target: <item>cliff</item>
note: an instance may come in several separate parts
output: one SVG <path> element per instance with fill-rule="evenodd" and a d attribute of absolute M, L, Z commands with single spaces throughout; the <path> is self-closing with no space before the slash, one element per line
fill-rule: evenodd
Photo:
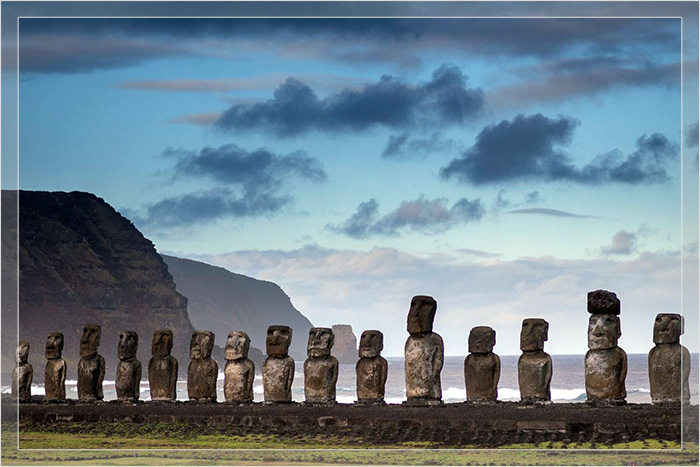
<path fill-rule="evenodd" d="M 264 350 L 267 327 L 274 324 L 288 325 L 294 329 L 290 353 L 297 360 L 306 358 L 306 349 L 311 322 L 293 307 L 290 299 L 277 284 L 252 278 L 201 262 L 163 255 L 179 291 L 189 298 L 189 316 L 195 328 L 213 330 L 216 334 L 217 345 L 224 345 L 226 336 L 231 330 L 243 330 L 249 335 L 253 346 Z"/>
<path fill-rule="evenodd" d="M 116 372 L 118 335 L 123 330 L 134 330 L 140 335 L 137 358 L 146 366 L 151 356 L 151 341 L 154 329 L 171 328 L 174 333 L 173 355 L 179 360 L 181 374 L 186 371 L 189 360 L 189 342 L 193 327 L 187 314 L 187 299 L 178 292 L 166 265 L 150 241 L 143 236 L 128 219 L 122 216 L 103 200 L 92 194 L 80 192 L 41 192 L 19 191 L 19 338 L 31 341 L 30 362 L 34 363 L 34 381 L 43 381 L 44 351 L 46 335 L 54 330 L 65 333 L 64 357 L 68 364 L 68 379 L 74 379 L 78 360 L 79 341 L 84 323 L 93 323 L 103 326 L 100 353 L 107 360 L 106 380 L 113 380 Z M 17 192 L 3 192 L 3 324 L 8 316 L 14 316 L 12 298 L 12 275 L 6 279 L 6 269 L 14 266 L 4 255 L 14 253 L 10 235 L 17 230 L 11 223 L 16 214 Z"/>
<path fill-rule="evenodd" d="M 356 363 L 358 359 L 358 352 L 357 339 L 352 329 L 351 325 L 342 324 L 332 325 L 333 332 L 335 336 L 335 343 L 332 352 L 333 355 L 338 359 L 339 363 Z"/>

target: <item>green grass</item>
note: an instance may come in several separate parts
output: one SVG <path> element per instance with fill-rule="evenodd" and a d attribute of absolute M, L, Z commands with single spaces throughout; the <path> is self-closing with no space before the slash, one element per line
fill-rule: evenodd
<path fill-rule="evenodd" d="M 188 425 L 166 424 L 97 424 L 90 426 L 76 425 L 72 433 L 51 432 L 46 429 L 22 429 L 20 436 L 21 450 L 17 450 L 16 432 L 10 427 L 3 427 L 2 440 L 2 464 L 7 465 L 254 465 L 526 465 L 629 465 L 633 462 L 639 465 L 698 465 L 698 444 L 689 442 L 681 452 L 678 443 L 649 440 L 618 444 L 611 447 L 586 443 L 566 445 L 566 450 L 562 443 L 516 444 L 505 446 L 496 450 L 471 449 L 449 450 L 425 450 L 429 443 L 414 442 L 395 445 L 383 450 L 359 449 L 345 438 L 314 435 L 285 438 L 272 434 L 233 435 L 217 434 L 193 434 Z M 634 449 L 629 453 L 610 449 Z M 300 451 L 289 450 L 289 448 L 317 449 Z M 60 451 L 59 449 L 78 449 L 74 451 Z M 663 451 L 650 451 L 650 449 L 667 449 Z M 581 450 L 595 448 L 594 452 Z M 328 450 L 330 448 L 351 450 Z M 541 449 L 536 451 L 523 449 Z"/>

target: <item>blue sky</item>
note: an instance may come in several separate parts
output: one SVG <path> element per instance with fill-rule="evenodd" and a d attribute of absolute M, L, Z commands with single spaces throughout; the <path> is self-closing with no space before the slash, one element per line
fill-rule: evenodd
<path fill-rule="evenodd" d="M 680 264 L 685 261 L 684 278 L 697 288 L 697 99 L 686 99 L 681 123 L 681 62 L 685 68 L 684 93 L 697 95 L 697 19 L 686 22 L 683 62 L 680 19 L 355 18 L 333 19 L 20 19 L 20 189 L 95 192 L 133 221 L 159 251 L 200 260 L 280 284 L 298 308 L 318 326 L 350 322 L 358 335 L 364 329 L 383 329 L 388 355 L 399 355 L 405 338 L 405 316 L 412 294 L 433 294 L 439 303 L 435 329 L 445 337 L 447 354 L 465 354 L 469 328 L 489 324 L 499 332 L 497 353 L 516 354 L 520 320 L 538 315 L 550 321 L 550 353 L 585 352 L 585 293 L 598 287 L 617 291 L 623 302 L 621 345 L 629 352 L 649 351 L 654 314 L 681 309 Z M 684 297 L 689 329 L 697 329 L 697 294 Z M 681 246 L 681 178 L 686 196 L 686 228 Z M 697 334 L 687 335 L 686 345 L 697 352 Z M 13 180 L 4 170 L 4 187 Z"/>

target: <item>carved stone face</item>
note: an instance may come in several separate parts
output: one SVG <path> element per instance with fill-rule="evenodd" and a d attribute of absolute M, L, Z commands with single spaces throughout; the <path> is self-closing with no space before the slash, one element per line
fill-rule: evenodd
<path fill-rule="evenodd" d="M 152 343 L 152 355 L 155 357 L 165 357 L 170 355 L 172 349 L 173 343 L 173 334 L 171 330 L 155 330 Z"/>
<path fill-rule="evenodd" d="M 600 350 L 609 349 L 617 346 L 618 339 L 621 335 L 620 321 L 618 316 L 610 314 L 592 314 L 589 319 L 588 334 L 588 347 L 592 350 Z"/>
<path fill-rule="evenodd" d="M 540 318 L 531 318 L 523 320 L 520 337 L 520 349 L 523 351 L 531 351 L 542 350 L 544 347 L 544 342 L 548 340 L 548 322 Z"/>
<path fill-rule="evenodd" d="M 210 357 L 213 349 L 215 336 L 213 332 L 207 331 L 195 331 L 192 336 L 190 344 L 190 358 L 194 360 L 201 359 L 205 359 Z"/>
<path fill-rule="evenodd" d="M 416 296 L 412 298 L 407 320 L 407 329 L 410 334 L 418 334 L 431 332 L 433 328 L 433 323 L 437 308 L 437 303 L 431 296 Z"/>
<path fill-rule="evenodd" d="M 29 342 L 25 341 L 19 341 L 16 351 L 16 359 L 17 363 L 23 364 L 28 362 L 28 358 L 30 347 Z"/>
<path fill-rule="evenodd" d="M 468 342 L 469 352 L 474 353 L 488 353 L 492 351 L 496 341 L 495 342 L 496 335 L 495 330 L 487 326 L 480 326 L 472 328 L 470 332 Z"/>
<path fill-rule="evenodd" d="M 243 358 L 247 358 L 250 347 L 250 338 L 244 331 L 233 331 L 227 336 L 226 353 L 226 360 L 235 360 Z"/>
<path fill-rule="evenodd" d="M 334 343 L 334 335 L 331 328 L 310 328 L 307 346 L 307 355 L 310 357 L 320 357 L 330 355 L 332 347 Z"/>
<path fill-rule="evenodd" d="M 594 314 L 610 314 L 619 315 L 621 310 L 620 301 L 614 292 L 603 290 L 596 290 L 588 293 L 587 298 L 587 308 L 589 313 Z"/>
<path fill-rule="evenodd" d="M 45 357 L 48 359 L 56 359 L 61 357 L 64 343 L 64 338 L 63 333 L 58 332 L 48 334 L 45 350 Z"/>
<path fill-rule="evenodd" d="M 80 343 L 80 357 L 91 357 L 97 353 L 101 338 L 101 326 L 97 325 L 86 325 L 84 328 Z"/>
<path fill-rule="evenodd" d="M 138 333 L 131 331 L 121 331 L 120 336 L 118 347 L 118 358 L 121 360 L 125 360 L 135 358 L 137 352 L 138 344 Z"/>
<path fill-rule="evenodd" d="M 653 340 L 655 344 L 670 344 L 679 343 L 680 337 L 684 330 L 683 317 L 679 314 L 663 313 L 656 316 L 654 327 Z"/>
<path fill-rule="evenodd" d="M 358 354 L 360 358 L 374 358 L 380 355 L 380 354 L 383 349 L 383 334 L 377 330 L 366 330 L 361 335 Z"/>
<path fill-rule="evenodd" d="M 278 325 L 268 326 L 266 342 L 266 352 L 268 356 L 275 356 L 282 357 L 287 356 L 289 347 L 292 339 L 292 329 L 287 326 Z"/>

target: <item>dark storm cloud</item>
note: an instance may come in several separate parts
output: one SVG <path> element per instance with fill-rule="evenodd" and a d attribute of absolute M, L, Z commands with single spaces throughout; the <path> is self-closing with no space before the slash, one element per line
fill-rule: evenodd
<path fill-rule="evenodd" d="M 460 157 L 453 160 L 439 171 L 443 179 L 454 179 L 462 183 L 483 184 L 522 180 L 565 181 L 591 185 L 607 183 L 637 184 L 666 182 L 670 177 L 666 170 L 667 164 L 678 156 L 679 147 L 660 134 L 644 135 L 636 141 L 636 150 L 625 156 L 618 149 L 598 156 L 590 163 L 580 168 L 573 165 L 569 156 L 559 148 L 569 144 L 578 121 L 568 117 L 549 118 L 539 114 L 527 116 L 521 114 L 510 120 L 505 120 L 486 127 L 477 135 L 475 144 Z"/>
<path fill-rule="evenodd" d="M 327 224 L 326 229 L 354 238 L 360 239 L 372 236 L 399 236 L 402 231 L 409 230 L 427 234 L 443 232 L 455 226 L 479 220 L 485 215 L 484 205 L 480 199 L 470 200 L 466 198 L 461 198 L 449 209 L 445 198 L 438 198 L 430 200 L 422 196 L 415 200 L 402 202 L 398 208 L 382 217 L 379 216 L 378 202 L 374 199 L 361 203 L 354 214 L 345 221 L 337 225 Z"/>
<path fill-rule="evenodd" d="M 214 221 L 222 218 L 251 217 L 274 214 L 294 201 L 292 196 L 281 191 L 292 177 L 319 183 L 326 181 L 327 175 L 317 159 L 309 157 L 302 150 L 285 155 L 275 154 L 266 149 L 248 151 L 232 144 L 216 148 L 206 147 L 198 151 L 168 148 L 162 156 L 176 161 L 173 169 L 173 181 L 184 178 L 201 178 L 208 179 L 220 185 L 210 190 L 174 196 L 143 207 L 139 210 L 125 209 L 121 210 L 138 225 L 157 228 L 179 227 Z"/>
<path fill-rule="evenodd" d="M 453 139 L 444 139 L 439 131 L 434 132 L 429 138 L 412 138 L 408 130 L 396 135 L 390 135 L 385 148 L 382 153 L 383 157 L 398 159 L 419 159 L 427 157 L 434 153 L 443 153 L 453 151 L 457 151 L 459 147 L 459 143 Z"/>
<path fill-rule="evenodd" d="M 180 47 L 181 53 L 206 55 L 214 50 L 220 51 L 222 42 L 240 51 L 243 45 L 262 47 L 272 52 L 354 63 L 385 63 L 400 66 L 418 66 L 425 55 L 433 51 L 463 55 L 553 57 L 573 49 L 590 55 L 676 49 L 680 43 L 678 19 L 542 19 L 372 18 L 131 18 L 92 19 L 82 18 L 24 18 L 20 24 L 21 44 L 30 39 L 48 47 L 56 36 L 106 44 L 111 40 L 122 38 L 141 40 L 155 47 L 171 46 Z M 71 56 L 69 44 L 57 44 L 53 49 L 59 59 L 48 63 L 38 63 L 50 57 L 28 56 L 22 65 L 33 71 L 87 71 L 106 66 L 126 66 L 134 63 L 130 57 L 117 54 L 110 58 L 108 49 L 103 61 L 95 61 L 94 53 L 78 50 Z M 151 58 L 161 58 L 161 53 L 152 53 Z"/>
<path fill-rule="evenodd" d="M 242 196 L 238 196 L 230 190 L 223 188 L 218 188 L 207 191 L 199 192 L 166 198 L 158 202 L 144 206 L 140 211 L 125 209 L 121 210 L 125 216 L 129 218 L 139 227 L 151 227 L 157 229 L 188 226 L 199 223 L 205 223 L 228 217 L 252 217 L 273 214 L 293 201 L 290 196 L 277 196 L 272 193 L 258 192 L 245 192 Z"/>
<path fill-rule="evenodd" d="M 228 185 L 237 184 L 244 186 L 248 191 L 255 191 L 275 189 L 280 186 L 285 178 L 294 176 L 315 182 L 322 182 L 326 180 L 327 176 L 318 159 L 308 157 L 304 151 L 298 151 L 285 155 L 277 155 L 263 148 L 252 151 L 248 151 L 233 144 L 229 144 L 216 148 L 206 147 L 197 152 L 179 149 L 168 149 L 162 154 L 165 157 L 178 159 L 175 166 L 175 177 L 205 177 Z"/>
<path fill-rule="evenodd" d="M 457 66 L 443 65 L 434 72 L 431 80 L 414 86 L 394 77 L 383 75 L 378 82 L 369 83 L 358 89 L 350 88 L 321 99 L 309 86 L 294 78 L 290 78 L 274 91 L 273 99 L 253 104 L 236 104 L 222 114 L 215 126 L 223 130 L 235 131 L 250 130 L 272 133 L 280 137 L 297 136 L 313 130 L 334 132 L 347 131 L 357 132 L 380 126 L 391 128 L 407 128 L 426 121 L 444 125 L 463 123 L 479 112 L 483 105 L 483 94 L 481 90 L 468 89 L 466 85 L 467 78 Z"/>
<path fill-rule="evenodd" d="M 538 215 L 542 215 L 554 217 L 560 217 L 583 218 L 595 218 L 596 216 L 574 214 L 574 213 L 559 210 L 543 208 L 529 208 L 527 209 L 522 209 L 510 211 L 506 212 L 506 214 L 519 214 Z"/>

